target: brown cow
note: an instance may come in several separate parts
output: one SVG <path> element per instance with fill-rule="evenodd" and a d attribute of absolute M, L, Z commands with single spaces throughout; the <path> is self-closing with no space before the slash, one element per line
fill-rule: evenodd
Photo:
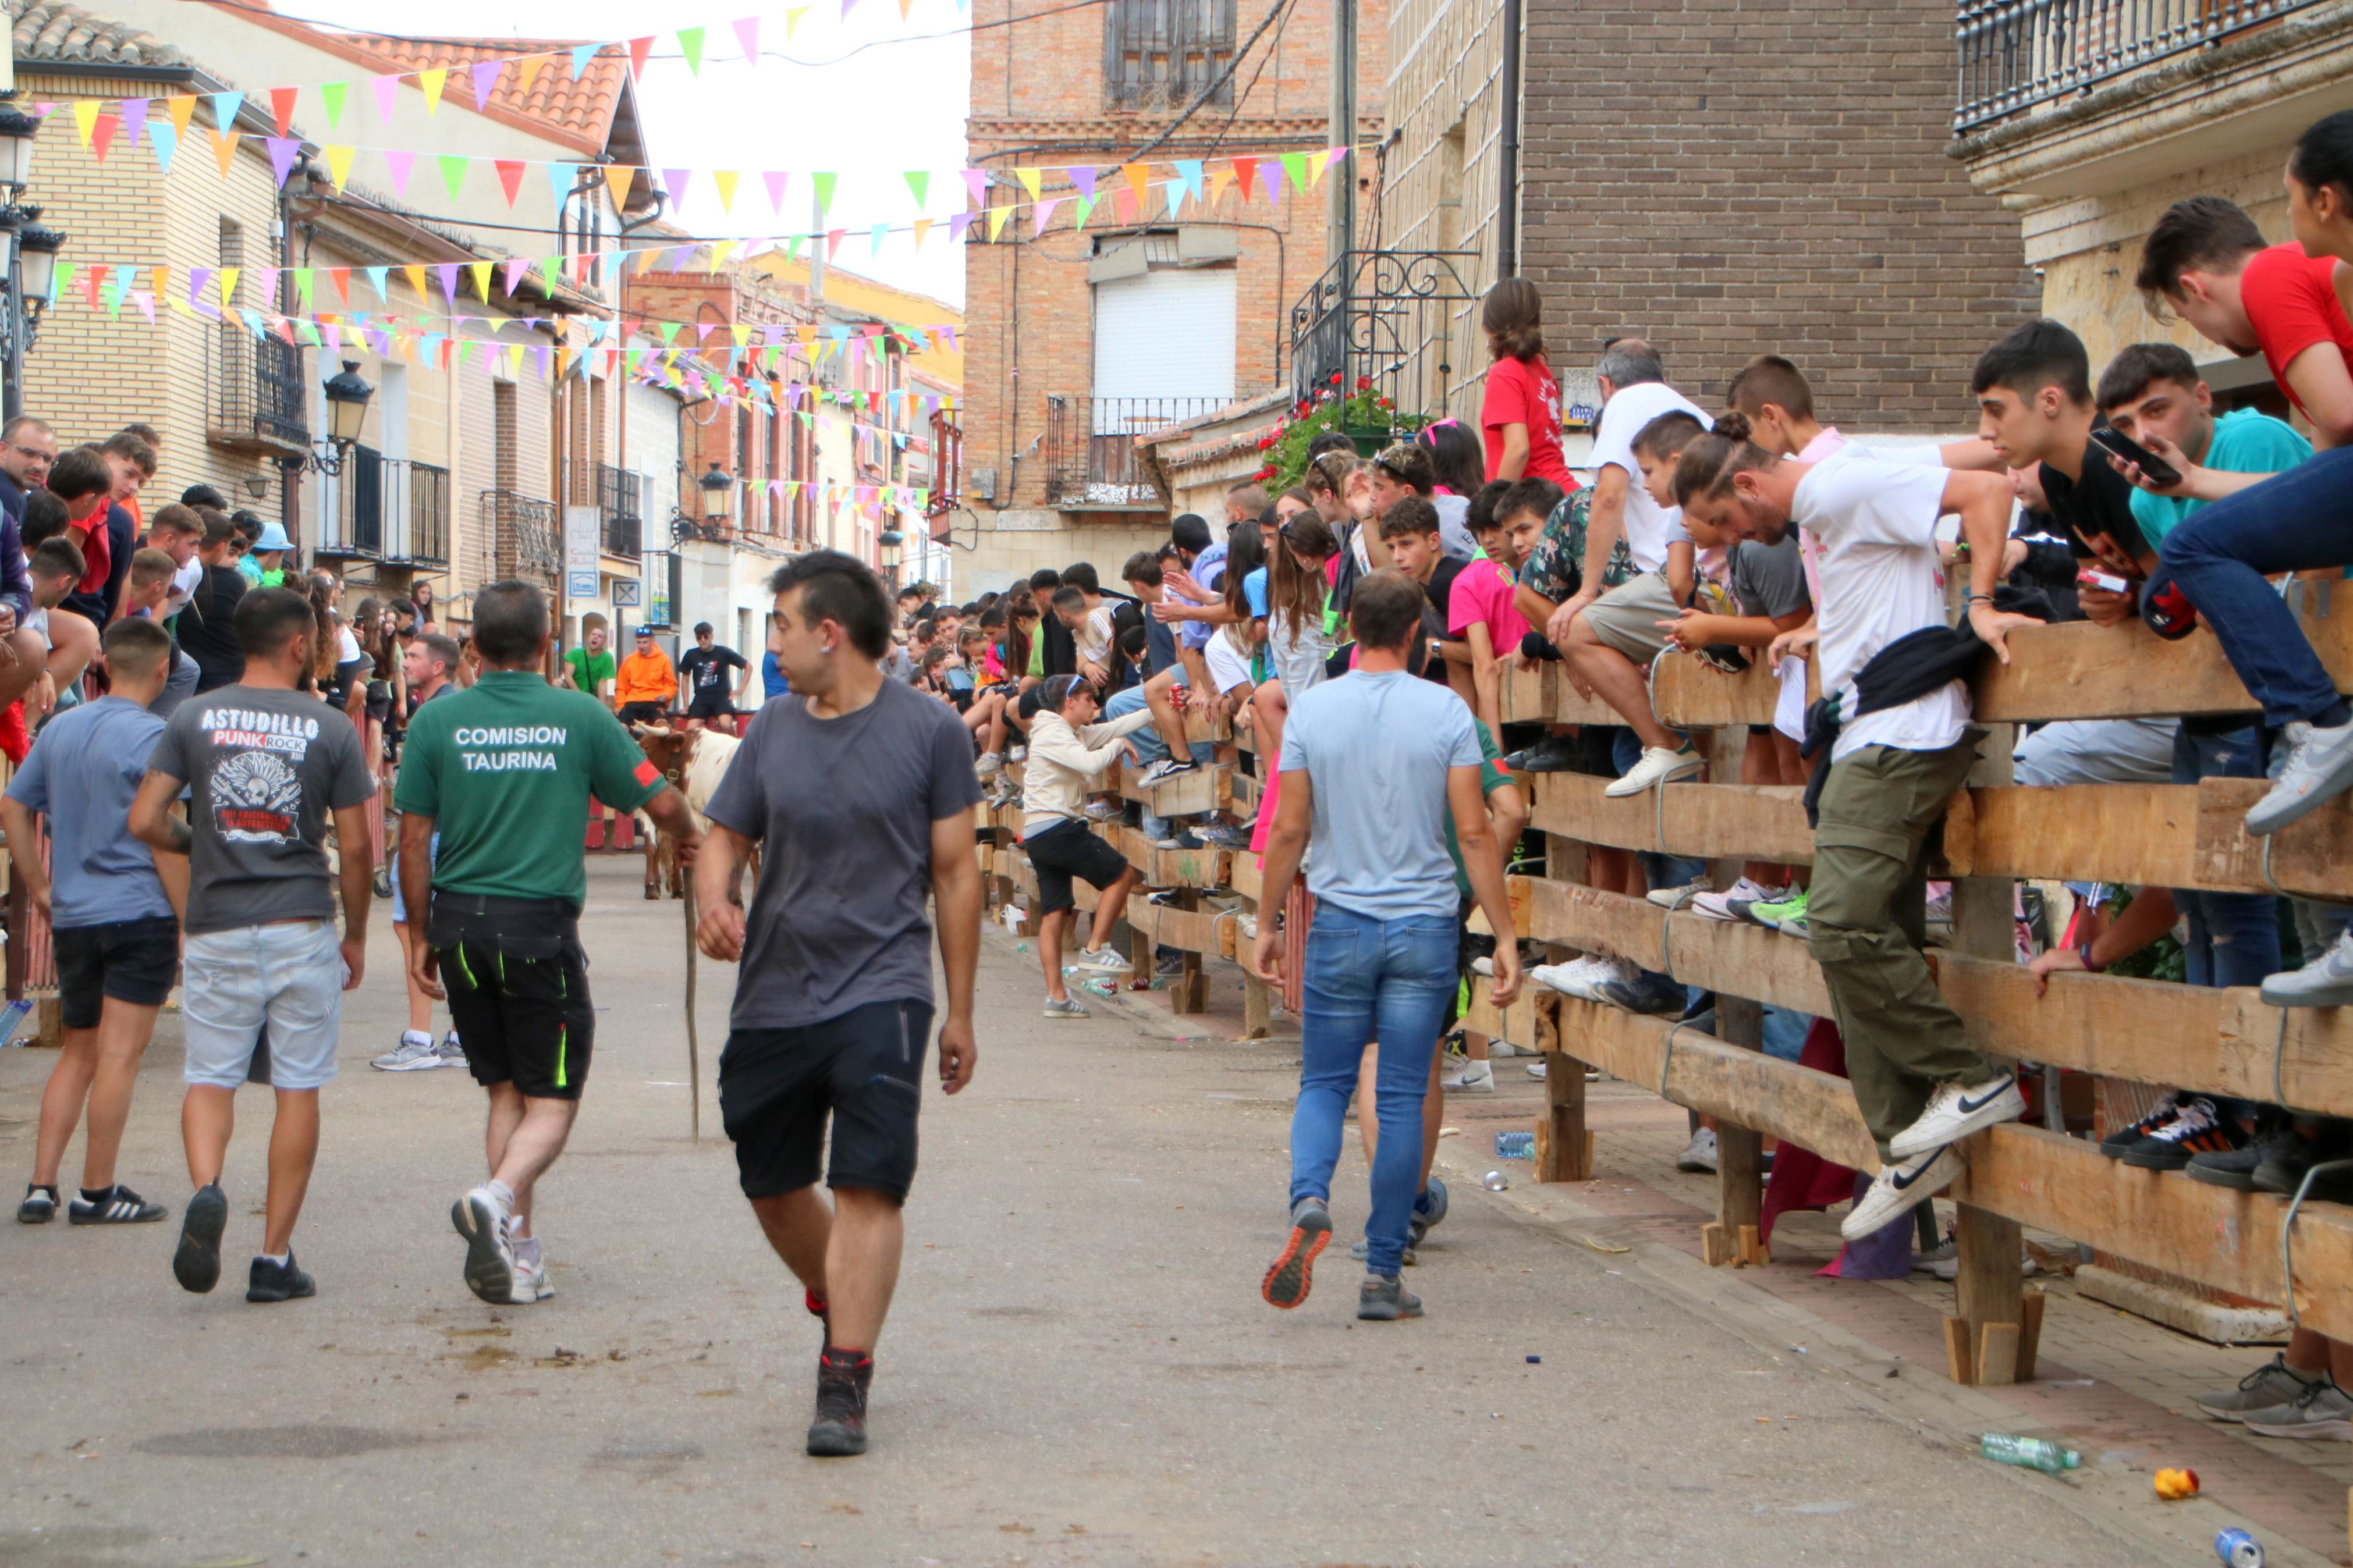
<path fill-rule="evenodd" d="M 648 757 L 671 785 L 681 789 L 700 821 L 741 743 L 738 737 L 710 730 L 678 730 L 666 725 L 633 724 L 630 731 Z M 676 860 L 676 839 L 658 829 L 647 836 L 645 896 L 649 900 L 659 900 L 666 882 L 670 898 L 685 897 L 685 872 Z"/>

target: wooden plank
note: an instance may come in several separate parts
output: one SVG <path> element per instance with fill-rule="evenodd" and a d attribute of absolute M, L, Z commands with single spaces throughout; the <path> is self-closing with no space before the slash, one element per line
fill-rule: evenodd
<path fill-rule="evenodd" d="M 1151 904 L 1148 900 L 1132 899 L 1127 906 L 1127 921 L 1154 942 L 1195 954 L 1217 952 L 1218 933 L 1211 928 L 1212 913 L 1205 910 L 1190 910 Z"/>
<path fill-rule="evenodd" d="M 1577 773 L 1543 773 L 1529 776 L 1531 825 L 1537 829 L 1584 842 L 1710 858 L 1736 855 L 1780 862 L 1811 863 L 1812 837 L 1798 787 L 1676 784 L 1635 796 L 1611 799 L 1602 794 L 1609 781 Z"/>
<path fill-rule="evenodd" d="M 1969 1168 L 1951 1194 L 2022 1222 L 2261 1302 L 2283 1301 L 2278 1237 L 2288 1200 L 2270 1194 L 2241 1193 L 2192 1181 L 2185 1174 L 2138 1170 L 2107 1160 L 2090 1142 L 2013 1123 L 1971 1142 Z M 2335 1338 L 2353 1335 L 2353 1208 L 2308 1202 L 2298 1216 L 2295 1247 L 2296 1302 L 2306 1327 Z"/>
<path fill-rule="evenodd" d="M 1738 676 L 1720 672 L 1694 657 L 1679 654 L 1659 662 L 1652 683 L 1652 702 L 1662 721 L 1675 729 L 1689 729 L 1771 723 L 1778 699 L 1779 679 L 1758 659 Z"/>
<path fill-rule="evenodd" d="M 2039 1341 L 2047 1298 L 2042 1289 L 2027 1289 L 2021 1298 L 2022 1316 L 2016 1354 L 2014 1382 L 2024 1383 L 2034 1381 L 2039 1351 Z"/>
<path fill-rule="evenodd" d="M 1271 1016 L 1274 996 L 1271 989 L 1245 970 L 1243 982 L 1244 1018 L 1241 1039 L 1258 1039 L 1266 1037 L 1271 1033 Z"/>
<path fill-rule="evenodd" d="M 2021 629 L 2010 635 L 2012 661 L 2008 668 L 1990 663 L 1975 683 L 1975 711 L 1980 720 L 2020 721 L 2257 712 L 2258 707 L 2235 675 L 2213 637 L 2202 633 L 2174 642 L 2158 638 L 2136 618 L 2113 628 L 2080 622 Z M 2316 615 L 2308 597 L 2298 615 L 2303 628 L 2340 690 L 2353 689 L 2353 616 Z"/>
<path fill-rule="evenodd" d="M 1262 860 L 1260 855 L 1245 851 L 1234 852 L 1229 870 L 1229 886 L 1247 901 L 1255 907 L 1262 900 Z"/>
<path fill-rule="evenodd" d="M 1736 1237 L 1753 1237 L 1761 1231 L 1762 1143 L 1758 1131 L 1719 1116 L 1717 1120 L 1718 1173 L 1718 1221 Z M 1717 1037 L 1729 1048 L 1761 1051 L 1761 1009 L 1757 1003 L 1725 994 L 1717 1000 Z M 1738 1251 L 1745 1261 L 1752 1248 L 1746 1244 Z"/>
<path fill-rule="evenodd" d="M 1988 1385 L 2010 1384 L 2020 1380 L 2017 1373 L 2021 1350 L 2021 1326 L 2016 1322 L 1986 1322 L 1982 1325 L 1976 1364 L 1978 1383 Z"/>
<path fill-rule="evenodd" d="M 1968 1321 L 1964 1319 L 1948 1315 L 1943 1321 L 1948 1361 L 1948 1375 L 1953 1382 L 1965 1384 L 1974 1383 L 1975 1348 L 1970 1344 Z"/>

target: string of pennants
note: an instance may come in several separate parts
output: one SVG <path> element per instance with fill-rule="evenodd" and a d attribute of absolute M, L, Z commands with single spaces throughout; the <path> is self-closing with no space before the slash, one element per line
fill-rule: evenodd
<path fill-rule="evenodd" d="M 576 161 L 497 158 L 343 143 L 322 143 L 319 149 L 333 189 L 343 192 L 362 151 L 379 158 L 395 197 L 405 200 L 420 160 L 431 163 L 453 204 L 478 166 L 489 163 L 511 209 L 517 202 L 528 168 L 540 167 L 558 206 L 576 188 L 583 169 L 599 170 L 617 209 L 624 208 L 639 183 L 659 179 L 674 207 L 683 205 L 701 174 L 723 211 L 732 215 L 745 174 L 756 174 L 774 214 L 781 216 L 794 183 L 795 170 L 753 171 L 587 163 Z M 1111 181 L 1121 215 L 1148 207 L 1153 186 L 1181 187 L 1185 197 L 1215 205 L 1229 184 L 1238 186 L 1246 204 L 1260 188 L 1272 206 L 1286 181 L 1296 190 L 1311 189 L 1348 151 L 1341 146 L 1320 151 L 1235 155 L 1226 158 L 1015 167 L 1012 181 L 1049 215 L 1064 201 L 1072 202 L 1082 224 L 1099 200 L 1099 186 Z M 106 113 L 102 100 L 32 104 L 34 113 L 45 117 L 69 106 L 81 142 L 102 164 L 119 139 L 132 148 L 143 140 L 165 174 L 191 134 L 195 97 L 163 100 L 168 112 L 164 119 L 149 119 L 150 100 L 120 100 L 120 113 Z M 217 127 L 204 132 L 220 174 L 227 178 L 245 132 L 232 129 L 245 94 L 232 91 L 210 95 Z M 303 154 L 304 141 L 290 134 L 289 113 L 274 108 L 278 134 L 262 138 L 277 183 L 283 188 Z M 974 208 L 989 209 L 988 191 L 1006 183 L 992 171 L 969 167 L 957 173 Z M 833 205 L 840 177 L 833 171 L 803 172 L 820 222 Z M 933 171 L 907 170 L 900 176 L 919 214 L 930 208 Z M 1063 175 L 1072 195 L 1046 197 L 1043 193 L 1047 175 Z M 975 214 L 957 214 L 969 225 Z"/>
<path fill-rule="evenodd" d="M 401 88 L 411 85 L 420 91 L 428 118 L 438 112 L 453 78 L 470 87 L 476 107 L 487 105 L 508 70 L 516 71 L 521 92 L 528 98 L 544 69 L 568 68 L 569 79 L 576 82 L 592 60 L 607 49 L 626 48 L 633 76 L 642 79 L 659 34 L 627 39 L 610 38 L 473 60 L 459 65 L 431 67 L 321 82 L 272 87 L 252 93 L 254 102 L 268 101 L 282 136 L 304 92 L 314 94 L 331 127 L 338 127 L 355 89 L 364 81 L 371 89 L 380 120 L 388 126 L 395 115 Z M 186 134 L 188 111 L 177 106 L 210 98 L 218 110 L 223 99 L 232 103 L 217 122 L 226 127 L 246 93 L 156 95 L 150 99 L 64 100 L 79 120 L 97 115 L 106 105 L 121 102 L 124 121 L 133 121 L 132 106 L 139 106 L 138 119 L 151 101 L 166 105 L 179 134 Z M 671 34 L 691 74 L 698 77 L 708 58 L 712 27 L 698 25 Z M 735 19 L 727 26 L 740 47 L 743 64 L 758 67 L 762 20 L 754 16 Z M 783 13 L 786 40 L 790 42 L 814 5 L 789 5 Z M 839 16 L 846 20 L 860 0 L 842 0 Z M 899 0 L 902 21 L 907 21 L 913 0 Z M 968 0 L 955 0 L 959 15 L 968 11 Z"/>

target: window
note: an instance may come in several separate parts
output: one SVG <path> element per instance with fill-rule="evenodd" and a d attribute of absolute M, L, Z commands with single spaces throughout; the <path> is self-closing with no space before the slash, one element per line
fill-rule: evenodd
<path fill-rule="evenodd" d="M 1131 109 L 1177 108 L 1188 105 L 1225 72 L 1234 55 L 1236 35 L 1233 0 L 1111 0 L 1104 33 L 1104 100 L 1107 106 Z M 1208 100 L 1224 108 L 1234 103 L 1232 79 L 1229 74 Z"/>
<path fill-rule="evenodd" d="M 1232 267 L 1176 268 L 1171 266 L 1094 284 L 1094 338 L 1092 394 L 1095 398 L 1212 399 L 1221 403 L 1232 398 L 1235 380 L 1235 324 L 1238 273 Z"/>

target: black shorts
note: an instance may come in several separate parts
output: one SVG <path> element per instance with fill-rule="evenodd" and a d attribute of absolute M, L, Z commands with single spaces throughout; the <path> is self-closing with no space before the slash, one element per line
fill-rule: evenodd
<path fill-rule="evenodd" d="M 732 1029 L 719 1061 L 719 1094 L 723 1127 L 736 1148 L 741 1189 L 748 1199 L 776 1196 L 814 1185 L 819 1177 L 829 1112 L 833 1119 L 830 1158 L 823 1172 L 828 1186 L 881 1192 L 903 1204 L 915 1173 L 923 1068 L 934 1014 L 930 1004 L 902 1000 L 871 1003 L 828 1020 L 801 1027 Z"/>
<path fill-rule="evenodd" d="M 170 916 L 52 930 L 53 952 L 60 994 L 63 1026 L 76 1030 L 95 1028 L 100 1022 L 103 999 L 110 996 L 136 1005 L 155 1006 L 165 1001 L 175 978 L 180 955 L 178 921 Z"/>
<path fill-rule="evenodd" d="M 1036 874 L 1039 889 L 1039 915 L 1074 908 L 1073 878 L 1082 878 L 1097 889 L 1104 889 L 1130 869 L 1130 861 L 1104 838 L 1092 832 L 1083 821 L 1068 820 L 1021 841 Z"/>
<path fill-rule="evenodd" d="M 651 701 L 637 701 L 623 704 L 617 710 L 617 716 L 624 724 L 641 723 L 651 724 L 664 722 L 668 710 L 663 704 Z"/>
<path fill-rule="evenodd" d="M 1581 725 L 1577 738 L 1577 760 L 1572 772 L 1613 780 L 1621 775 L 1615 760 L 1616 739 L 1624 730 L 1624 726 L 1588 724 Z"/>
<path fill-rule="evenodd" d="M 1458 908 L 1458 984 L 1449 1002 L 1446 1015 L 1440 1030 L 1441 1037 L 1452 1032 L 1461 1018 L 1468 987 L 1479 980 L 1472 965 L 1477 958 L 1493 956 L 1497 945 L 1496 938 L 1490 934 L 1474 933 L 1470 927 L 1470 917 L 1476 905 L 1475 898 L 1463 897 Z"/>
<path fill-rule="evenodd" d="M 587 1077 L 593 1047 L 594 1015 L 575 910 L 565 900 L 512 899 L 435 892 L 427 927 L 455 1026 L 475 1079 L 485 1087 L 510 1081 L 528 1098 L 577 1100 Z"/>
<path fill-rule="evenodd" d="M 687 710 L 688 718 L 706 720 L 720 717 L 733 716 L 738 710 L 733 704 L 728 693 L 724 689 L 708 693 L 699 693 L 692 700 Z"/>

